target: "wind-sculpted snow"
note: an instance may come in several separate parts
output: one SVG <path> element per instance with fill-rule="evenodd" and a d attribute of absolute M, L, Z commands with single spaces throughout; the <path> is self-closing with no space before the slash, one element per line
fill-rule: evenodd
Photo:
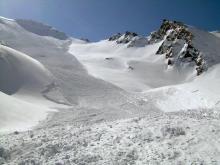
<path fill-rule="evenodd" d="M 24 101 L 15 97 L 11 96 L 9 96 L 1 92 L 0 93 L 0 134 L 5 133 L 13 132 L 14 131 L 23 131 L 27 130 L 36 125 L 42 120 L 46 119 L 47 115 L 50 111 L 55 111 L 45 106 L 42 106 Z"/>
<path fill-rule="evenodd" d="M 45 106 L 41 106 L 37 104 L 27 102 L 23 100 L 18 97 L 8 96 L 13 94 L 24 93 L 33 96 L 39 93 L 40 95 L 41 90 L 45 88 L 47 84 L 51 83 L 53 81 L 53 77 L 49 72 L 42 64 L 30 57 L 22 53 L 12 49 L 5 46 L 0 45 L 0 86 L 1 96 L 0 103 L 0 132 L 11 132 L 17 130 L 26 130 L 37 124 L 41 120 L 45 119 L 48 112 L 52 110 Z"/>
<path fill-rule="evenodd" d="M 28 31 L 29 31 L 35 34 L 42 36 L 50 36 L 61 40 L 65 40 L 68 39 L 68 36 L 64 33 L 57 30 L 50 26 L 37 22 L 30 20 L 28 20 L 16 19 L 16 22 L 21 26 Z"/>
<path fill-rule="evenodd" d="M 32 90 L 38 91 L 45 87 L 45 86 L 53 81 L 52 75 L 49 72 L 42 64 L 30 57 L 22 53 L 2 45 L 0 45 L 0 75 L 2 75 L 0 78 L 0 90 L 5 93 L 8 94 L 13 94 L 15 93 L 22 88 Z"/>

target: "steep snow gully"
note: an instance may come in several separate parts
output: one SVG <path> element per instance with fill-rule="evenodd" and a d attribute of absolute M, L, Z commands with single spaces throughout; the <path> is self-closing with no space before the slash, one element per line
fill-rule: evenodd
<path fill-rule="evenodd" d="M 180 22 L 164 20 L 158 30 L 145 37 L 132 32 L 119 33 L 105 40 L 97 42 L 91 42 L 68 37 L 64 33 L 44 24 L 29 20 L 14 20 L 0 17 L 0 138 L 0 164 L 12 165 L 17 164 L 22 165 L 37 164 L 54 165 L 91 164 L 95 165 L 138 164 L 220 164 L 220 113 L 219 109 L 220 103 L 220 39 L 217 32 L 206 32 L 191 26 L 186 25 Z"/>

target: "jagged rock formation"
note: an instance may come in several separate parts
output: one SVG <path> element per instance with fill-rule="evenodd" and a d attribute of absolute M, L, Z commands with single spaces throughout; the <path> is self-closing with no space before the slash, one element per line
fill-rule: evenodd
<path fill-rule="evenodd" d="M 112 36 L 107 40 L 111 41 L 115 41 L 118 44 L 128 44 L 127 47 L 143 47 L 147 45 L 148 43 L 148 38 L 146 37 L 139 36 L 137 33 L 131 32 L 126 31 L 125 34 L 118 33 Z"/>
<path fill-rule="evenodd" d="M 120 33 L 116 33 L 118 34 L 115 34 L 108 39 L 110 41 L 115 41 L 121 37 L 123 35 Z"/>
<path fill-rule="evenodd" d="M 125 44 L 130 42 L 130 40 L 131 42 L 133 38 L 139 35 L 133 32 L 130 32 L 126 31 L 125 34 L 123 34 L 119 39 L 118 38 L 116 42 L 119 44 L 124 43 Z"/>
<path fill-rule="evenodd" d="M 88 43 L 90 42 L 90 40 L 86 38 L 81 38 L 79 39 Z"/>
<path fill-rule="evenodd" d="M 114 35 L 109 38 L 109 41 L 116 41 L 117 44 L 123 44 L 121 43 L 125 44 L 130 42 L 135 37 L 139 35 L 133 32 L 126 31 L 125 34 L 118 33 Z"/>
<path fill-rule="evenodd" d="M 178 64 L 181 62 L 186 62 L 190 63 L 193 62 L 196 68 L 195 68 L 197 72 L 197 75 L 200 75 L 203 71 L 207 69 L 206 63 L 204 59 L 203 60 L 203 55 L 199 50 L 195 48 L 192 42 L 194 35 L 188 30 L 187 26 L 180 22 L 174 21 L 163 20 L 163 22 L 161 26 L 158 31 L 152 33 L 150 38 L 149 43 L 153 43 L 164 40 L 163 42 L 156 53 L 157 54 L 165 54 L 165 56 L 168 60 L 168 65 L 173 65 Z"/>
<path fill-rule="evenodd" d="M 148 45 L 149 41 L 148 43 L 148 38 L 147 37 L 143 37 L 137 36 L 133 38 L 129 43 L 127 47 L 143 47 L 147 45 Z"/>
<path fill-rule="evenodd" d="M 194 37 L 193 33 L 189 30 L 187 26 L 181 22 L 177 21 L 169 21 L 165 19 L 164 19 L 161 26 L 160 27 L 157 31 L 150 33 L 152 34 L 148 37 L 141 37 L 136 34 L 137 33 L 129 32 L 128 31 L 124 34 L 118 33 L 109 38 L 109 41 L 114 41 L 118 44 L 127 44 L 127 47 L 143 47 L 147 45 L 157 43 L 161 41 L 163 41 L 161 45 L 157 51 L 156 54 L 165 54 L 165 56 L 167 60 L 167 64 L 169 65 L 173 65 L 177 66 L 181 64 L 188 63 L 190 63 L 191 66 L 195 66 L 195 70 L 197 71 L 197 75 L 199 75 L 204 71 L 208 68 L 207 67 L 205 59 L 203 58 L 203 54 L 193 45 L 192 41 Z"/>

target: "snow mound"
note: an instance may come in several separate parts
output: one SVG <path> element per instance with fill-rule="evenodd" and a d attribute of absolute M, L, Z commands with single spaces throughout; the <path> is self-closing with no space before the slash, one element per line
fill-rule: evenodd
<path fill-rule="evenodd" d="M 44 103 L 43 96 L 44 95 L 43 91 L 52 81 L 53 83 L 53 78 L 51 74 L 41 63 L 25 54 L 8 47 L 0 45 L 0 91 L 0 132 L 2 133 L 16 131 L 23 131 L 28 129 L 32 127 L 42 120 L 46 118 L 47 114 L 51 109 Z M 36 103 L 41 101 L 41 104 Z M 44 94 L 50 93 L 50 91 Z M 14 96 L 8 96 L 13 95 Z"/>
<path fill-rule="evenodd" d="M 219 109 L 220 105 L 220 90 L 219 85 L 220 81 L 220 77 L 218 74 L 220 70 L 220 65 L 218 64 L 209 69 L 209 70 L 200 76 L 195 78 L 194 80 L 190 82 L 177 85 L 163 87 L 150 90 L 143 92 L 144 97 L 148 100 L 152 102 L 159 109 L 165 112 L 184 111 L 188 110 L 209 109 Z"/>
<path fill-rule="evenodd" d="M 61 40 L 65 40 L 69 38 L 68 37 L 65 33 L 61 32 L 50 26 L 37 22 L 30 20 L 16 19 L 16 22 L 21 26 L 28 31 L 29 31 L 35 34 L 42 36 L 50 36 Z"/>
<path fill-rule="evenodd" d="M 1 92 L 0 93 L 0 133 L 5 133 L 15 131 L 23 131 L 29 129 L 34 126 L 40 121 L 46 118 L 48 112 L 53 110 L 48 108 L 30 103 L 23 101 L 12 96 L 9 96 Z"/>
<path fill-rule="evenodd" d="M 21 88 L 27 90 L 34 91 L 38 91 L 43 89 L 44 87 L 52 82 L 52 77 L 49 71 L 39 62 L 30 57 L 25 54 L 8 47 L 1 45 L 0 46 L 0 90 L 5 93 L 8 94 L 13 94 L 20 90 Z"/>

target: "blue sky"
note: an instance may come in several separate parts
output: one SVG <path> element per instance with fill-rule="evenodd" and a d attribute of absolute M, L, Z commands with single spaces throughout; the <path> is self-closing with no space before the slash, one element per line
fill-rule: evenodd
<path fill-rule="evenodd" d="M 195 26 L 208 31 L 220 29 L 220 0 L 0 0 L 0 15 L 5 17 L 14 18 L 22 18 L 36 20 L 50 25 L 60 30 L 65 32 L 69 35 L 79 38 L 83 37 L 95 41 L 108 37 L 116 32 L 133 31 L 143 35 L 147 35 L 152 31 L 157 29 L 164 18 L 181 21 L 191 25 Z"/>

